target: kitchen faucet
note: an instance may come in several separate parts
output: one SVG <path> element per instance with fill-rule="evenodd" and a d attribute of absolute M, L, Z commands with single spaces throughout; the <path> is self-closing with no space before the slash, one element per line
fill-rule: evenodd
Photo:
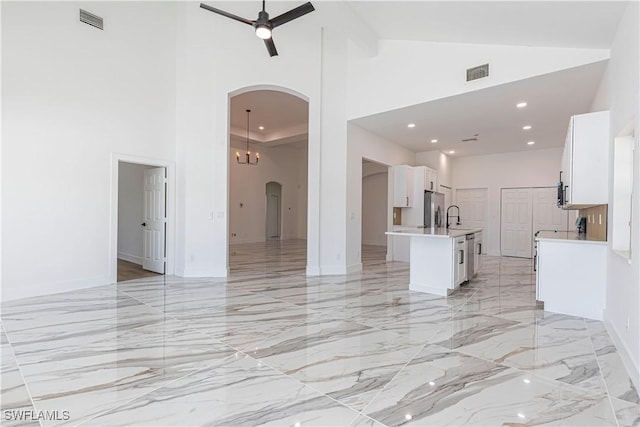
<path fill-rule="evenodd" d="M 460 220 L 459 211 L 459 207 L 456 205 L 451 205 L 447 208 L 446 217 L 446 228 L 449 229 L 451 224 L 449 220 L 450 216 L 451 218 L 455 217 L 457 218 L 456 225 L 461 225 Z M 449 210 L 454 207 L 457 209 L 457 215 L 449 215 Z"/>

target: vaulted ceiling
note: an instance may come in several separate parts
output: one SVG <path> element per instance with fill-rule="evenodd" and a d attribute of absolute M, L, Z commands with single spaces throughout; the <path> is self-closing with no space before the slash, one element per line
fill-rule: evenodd
<path fill-rule="evenodd" d="M 589 111 L 606 67 L 606 62 L 601 62 L 407 107 L 356 119 L 353 123 L 416 152 L 433 150 L 448 151 L 455 150 L 457 156 L 558 147 L 563 145 L 568 116 Z M 357 19 L 380 39 L 489 44 L 608 49 L 628 2 L 617 1 L 349 1 L 345 4 Z M 246 109 L 251 108 L 251 140 L 276 145 L 306 139 L 308 107 L 306 102 L 290 95 L 272 91 L 256 91 L 234 97 L 231 102 L 231 133 L 244 139 L 246 130 Z M 250 16 L 257 2 L 216 2 L 239 14 Z M 336 11 L 328 7 L 327 2 L 316 1 L 317 19 L 326 20 Z M 292 2 L 267 2 L 272 15 L 289 9 Z M 529 104 L 525 110 L 516 109 L 514 100 L 526 99 Z M 407 123 L 416 123 L 416 128 L 408 129 Z M 523 131 L 524 125 L 532 125 L 531 130 Z M 474 137 L 477 141 L 461 142 Z M 261 124 L 265 130 L 256 129 Z"/>

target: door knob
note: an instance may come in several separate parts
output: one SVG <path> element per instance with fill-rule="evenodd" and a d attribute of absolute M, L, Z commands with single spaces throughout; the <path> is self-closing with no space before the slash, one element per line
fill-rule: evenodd
<path fill-rule="evenodd" d="M 143 222 L 141 225 L 144 227 L 146 227 L 146 222 Z"/>

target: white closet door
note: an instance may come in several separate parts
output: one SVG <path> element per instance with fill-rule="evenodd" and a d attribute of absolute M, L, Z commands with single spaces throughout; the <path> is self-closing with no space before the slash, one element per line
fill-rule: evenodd
<path fill-rule="evenodd" d="M 482 228 L 487 231 L 487 219 L 488 197 L 486 188 L 479 188 L 475 189 L 456 189 L 456 203 L 460 209 L 460 216 L 461 226 L 471 228 Z M 488 236 L 488 231 L 484 233 Z"/>
<path fill-rule="evenodd" d="M 532 188 L 520 188 L 518 189 L 502 189 L 501 222 L 501 252 L 502 256 L 508 256 L 528 258 L 532 257 Z"/>
<path fill-rule="evenodd" d="M 532 231 L 534 234 L 540 230 L 550 230 L 565 231 L 569 230 L 569 211 L 561 209 L 557 207 L 557 191 L 556 187 L 551 187 L 547 188 L 533 188 L 533 226 Z"/>

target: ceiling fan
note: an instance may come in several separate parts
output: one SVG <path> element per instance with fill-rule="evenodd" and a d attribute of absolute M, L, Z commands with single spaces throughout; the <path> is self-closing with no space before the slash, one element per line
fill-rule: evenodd
<path fill-rule="evenodd" d="M 201 2 L 200 7 L 207 10 L 250 25 L 254 28 L 257 36 L 263 40 L 271 57 L 278 55 L 272 36 L 272 30 L 277 27 L 311 12 L 315 10 L 312 4 L 308 2 L 284 13 L 270 20 L 269 15 L 265 9 L 265 0 L 262 0 L 262 11 L 259 11 L 257 20 L 249 20 L 202 3 Z"/>

